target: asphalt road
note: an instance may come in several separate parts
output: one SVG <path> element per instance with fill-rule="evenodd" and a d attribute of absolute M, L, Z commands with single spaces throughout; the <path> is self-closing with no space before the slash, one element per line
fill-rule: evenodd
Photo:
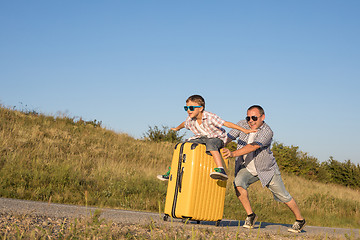
<path fill-rule="evenodd" d="M 91 216 L 97 209 L 102 211 L 100 217 L 117 223 L 140 224 L 145 224 L 153 222 L 161 224 L 184 224 L 178 219 L 174 219 L 173 223 L 163 221 L 163 214 L 146 212 L 122 210 L 116 209 L 100 208 L 72 205 L 50 203 L 33 201 L 21 200 L 16 199 L 0 198 L 0 213 L 23 214 L 61 218 L 78 218 Z M 347 238 L 347 236 L 351 236 L 351 239 L 359 239 L 360 229 L 333 228 L 310 226 L 305 226 L 304 230 L 298 235 L 311 236 L 330 236 Z M 199 227 L 215 228 L 224 227 L 229 231 L 238 231 L 238 224 L 243 225 L 243 221 L 223 219 L 218 227 L 215 226 L 215 222 L 208 222 L 204 221 L 199 224 L 195 221 L 188 222 L 187 225 Z M 266 232 L 270 234 L 283 233 L 287 233 L 287 229 L 292 225 L 288 224 L 282 224 L 262 222 L 263 223 L 258 222 L 254 227 L 258 230 L 260 224 L 260 232 Z M 244 229 L 245 232 L 250 230 Z"/>

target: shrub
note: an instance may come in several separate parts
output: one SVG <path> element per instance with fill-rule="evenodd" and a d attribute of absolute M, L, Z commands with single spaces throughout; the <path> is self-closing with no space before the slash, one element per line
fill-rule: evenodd
<path fill-rule="evenodd" d="M 320 169 L 320 165 L 317 159 L 307 155 L 309 154 L 299 151 L 299 147 L 295 146 L 286 146 L 281 143 L 274 142 L 272 149 L 273 152 L 278 164 L 279 164 L 280 169 L 284 170 L 291 173 L 311 179 L 317 179 Z"/>
<path fill-rule="evenodd" d="M 144 139 L 147 140 L 157 142 L 163 142 L 165 141 L 174 143 L 178 142 L 182 142 L 185 135 L 185 134 L 180 135 L 180 133 L 172 130 L 168 127 L 166 126 L 162 126 L 162 129 L 159 129 L 158 125 L 153 127 L 149 126 L 149 130 L 143 135 Z"/>
<path fill-rule="evenodd" d="M 356 165 L 352 163 L 348 160 L 343 163 L 337 161 L 332 158 L 334 157 L 330 157 L 330 159 L 322 164 L 321 166 L 327 171 L 328 181 L 334 183 L 350 187 L 360 188 L 360 164 Z"/>

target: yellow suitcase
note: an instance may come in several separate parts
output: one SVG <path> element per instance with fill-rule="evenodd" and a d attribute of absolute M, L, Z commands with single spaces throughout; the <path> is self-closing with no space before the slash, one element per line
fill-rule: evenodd
<path fill-rule="evenodd" d="M 226 187 L 226 181 L 211 179 L 210 174 L 216 166 L 212 156 L 205 153 L 206 145 L 186 142 L 177 144 L 174 151 L 171 167 L 167 191 L 164 213 L 164 220 L 167 221 L 169 217 L 194 220 L 200 223 L 200 221 L 216 221 L 216 225 L 219 225 L 223 216 Z M 228 167 L 228 161 L 224 161 L 224 166 Z"/>

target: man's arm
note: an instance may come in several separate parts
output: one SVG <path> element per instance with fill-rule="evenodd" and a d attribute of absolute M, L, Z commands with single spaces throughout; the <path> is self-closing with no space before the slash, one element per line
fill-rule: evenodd
<path fill-rule="evenodd" d="M 223 156 L 226 157 L 224 158 L 235 157 L 247 154 L 252 152 L 260 148 L 260 145 L 259 145 L 255 143 L 250 143 L 252 144 L 248 144 L 242 148 L 234 151 L 232 152 L 228 149 L 224 148 L 223 151 Z"/>

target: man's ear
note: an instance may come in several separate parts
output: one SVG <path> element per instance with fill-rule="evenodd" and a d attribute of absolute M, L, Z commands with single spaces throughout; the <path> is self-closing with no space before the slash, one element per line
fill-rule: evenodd
<path fill-rule="evenodd" d="M 265 119 L 265 114 L 264 114 L 261 116 L 261 120 L 264 121 Z"/>

